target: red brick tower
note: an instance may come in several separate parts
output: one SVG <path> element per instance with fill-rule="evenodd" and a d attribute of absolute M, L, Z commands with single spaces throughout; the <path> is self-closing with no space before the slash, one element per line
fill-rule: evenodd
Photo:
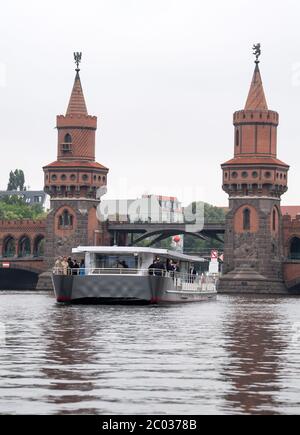
<path fill-rule="evenodd" d="M 97 127 L 97 118 L 88 114 L 79 74 L 79 65 L 81 58 L 81 53 L 75 53 L 75 59 L 77 66 L 75 80 L 66 114 L 57 116 L 58 144 L 56 161 L 44 167 L 44 176 L 45 190 L 51 197 L 51 209 L 47 221 L 48 227 L 46 239 L 46 254 L 50 264 L 57 255 L 71 255 L 71 249 L 79 245 L 94 245 L 99 243 L 98 236 L 98 230 L 99 226 L 96 215 L 96 208 L 99 202 L 96 197 L 97 191 L 100 187 L 106 186 L 108 169 L 95 161 L 95 135 Z"/>
<path fill-rule="evenodd" d="M 223 189 L 229 196 L 229 211 L 226 221 L 223 276 L 220 282 L 220 292 L 247 292 L 280 293 L 285 291 L 282 270 L 283 251 L 282 228 L 282 217 L 280 207 L 281 195 L 287 191 L 287 177 L 289 166 L 277 159 L 277 129 L 279 121 L 279 114 L 268 109 L 262 82 L 259 65 L 260 46 L 256 46 L 256 65 L 245 108 L 235 113 L 233 119 L 235 129 L 234 142 L 234 158 L 228 161 L 222 165 L 223 175 Z"/>

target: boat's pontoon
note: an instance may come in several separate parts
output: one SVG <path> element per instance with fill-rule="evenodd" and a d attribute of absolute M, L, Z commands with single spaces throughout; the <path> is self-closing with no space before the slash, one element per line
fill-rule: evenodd
<path fill-rule="evenodd" d="M 84 258 L 85 266 L 79 269 L 69 269 L 57 268 L 53 270 L 53 283 L 57 301 L 62 302 L 129 303 L 156 304 L 161 303 L 202 301 L 216 296 L 216 276 L 208 276 L 201 273 L 197 274 L 190 274 L 192 265 L 196 270 L 199 263 L 204 263 L 204 259 L 168 250 L 137 247 L 79 247 L 73 250 L 73 254 L 80 260 Z M 172 262 L 176 265 L 177 271 L 173 271 L 170 267 L 164 268 L 165 264 Z M 156 266 L 152 263 L 159 258 Z"/>

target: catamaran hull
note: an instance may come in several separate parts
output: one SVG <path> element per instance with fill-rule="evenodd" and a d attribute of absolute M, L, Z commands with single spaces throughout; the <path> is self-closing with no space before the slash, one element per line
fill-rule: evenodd
<path fill-rule="evenodd" d="M 207 284 L 203 285 L 201 290 L 197 289 L 194 283 L 181 283 L 178 289 L 178 284 L 172 277 L 148 276 L 129 276 L 107 275 L 95 276 L 91 275 L 87 276 L 73 275 L 75 276 L 53 275 L 53 284 L 57 302 L 72 303 L 127 304 L 151 304 L 172 303 L 197 302 L 215 298 L 216 292 L 214 284 Z"/>

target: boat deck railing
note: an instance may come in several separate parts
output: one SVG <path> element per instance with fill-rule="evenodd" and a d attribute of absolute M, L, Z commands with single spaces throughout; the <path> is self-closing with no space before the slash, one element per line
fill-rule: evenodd
<path fill-rule="evenodd" d="M 113 276 L 117 275 L 130 276 L 154 276 L 174 279 L 174 287 L 186 290 L 196 290 L 200 288 L 211 287 L 215 287 L 218 279 L 218 275 L 208 275 L 204 274 L 198 275 L 193 275 L 186 273 L 169 271 L 162 269 L 144 269 L 122 268 L 79 268 L 73 269 L 53 268 L 53 275 L 86 276 L 102 276 L 107 275 Z"/>

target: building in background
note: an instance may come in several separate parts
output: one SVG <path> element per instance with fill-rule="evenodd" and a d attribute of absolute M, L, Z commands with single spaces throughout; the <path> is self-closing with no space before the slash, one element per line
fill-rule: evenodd
<path fill-rule="evenodd" d="M 142 198 L 123 200 L 101 200 L 99 219 L 101 221 L 137 223 L 183 223 L 184 221 L 183 209 L 178 199 L 174 197 L 155 195 L 143 195 Z"/>
<path fill-rule="evenodd" d="M 14 191 L 0 191 L 0 200 L 9 197 L 17 197 L 23 199 L 25 203 L 32 206 L 33 205 L 41 205 L 45 210 L 47 207 L 47 196 L 45 192 L 43 191 L 16 191 L 12 190 Z"/>

